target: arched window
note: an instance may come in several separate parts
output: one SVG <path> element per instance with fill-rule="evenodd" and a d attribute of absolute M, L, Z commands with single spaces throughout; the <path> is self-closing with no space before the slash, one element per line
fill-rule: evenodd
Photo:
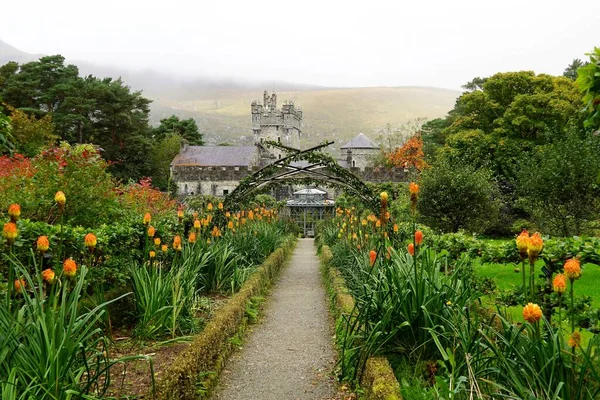
<path fill-rule="evenodd" d="M 352 167 L 354 167 L 355 169 L 356 165 L 356 160 L 352 160 Z"/>

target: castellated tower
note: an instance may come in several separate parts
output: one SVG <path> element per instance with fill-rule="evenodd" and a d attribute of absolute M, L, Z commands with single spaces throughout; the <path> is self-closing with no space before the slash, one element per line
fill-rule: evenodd
<path fill-rule="evenodd" d="M 280 110 L 277 107 L 277 96 L 275 92 L 271 95 L 265 90 L 263 97 L 263 103 L 254 100 L 251 105 L 252 121 L 252 126 L 255 144 L 259 144 L 264 140 L 278 141 L 282 144 L 290 147 L 299 148 L 301 129 L 302 115 L 302 111 L 291 102 L 285 102 Z M 286 153 L 278 149 L 273 148 L 268 150 L 279 158 Z"/>

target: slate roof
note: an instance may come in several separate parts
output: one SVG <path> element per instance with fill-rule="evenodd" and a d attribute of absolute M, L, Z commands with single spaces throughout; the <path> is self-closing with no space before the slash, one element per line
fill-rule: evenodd
<path fill-rule="evenodd" d="M 340 148 L 341 149 L 376 149 L 380 147 L 372 141 L 372 140 L 362 133 L 359 133 L 357 136 Z"/>
<path fill-rule="evenodd" d="M 172 166 L 240 166 L 244 167 L 253 165 L 257 154 L 257 148 L 254 146 L 188 146 L 176 156 L 171 163 Z"/>

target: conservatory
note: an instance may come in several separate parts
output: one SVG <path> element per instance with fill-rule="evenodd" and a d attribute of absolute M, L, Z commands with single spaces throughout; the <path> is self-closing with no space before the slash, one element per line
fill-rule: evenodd
<path fill-rule="evenodd" d="M 325 218 L 334 216 L 335 210 L 335 202 L 327 198 L 327 192 L 314 188 L 306 188 L 293 193 L 293 198 L 288 200 L 286 206 L 285 213 L 290 218 L 297 223 L 299 227 L 306 237 L 314 237 L 315 227 L 316 222 Z"/>

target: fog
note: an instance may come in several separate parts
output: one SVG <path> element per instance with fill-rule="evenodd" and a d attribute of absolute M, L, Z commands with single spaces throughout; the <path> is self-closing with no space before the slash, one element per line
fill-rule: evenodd
<path fill-rule="evenodd" d="M 99 1 L 63 0 L 49 1 L 31 0 L 27 2 L 4 2 L 1 10 L 0 39 L 28 53 L 61 54 L 70 59 L 134 70 L 151 70 L 185 78 L 199 76 L 250 81 L 282 81 L 325 86 L 430 86 L 456 89 L 476 76 L 488 76 L 496 72 L 514 70 L 533 70 L 539 73 L 560 74 L 574 58 L 585 58 L 585 53 L 600 45 L 600 0 L 569 2 L 553 0 L 539 1 L 484 1 L 480 0 L 432 1 L 252 1 L 210 0 L 191 1 L 107 0 Z"/>

